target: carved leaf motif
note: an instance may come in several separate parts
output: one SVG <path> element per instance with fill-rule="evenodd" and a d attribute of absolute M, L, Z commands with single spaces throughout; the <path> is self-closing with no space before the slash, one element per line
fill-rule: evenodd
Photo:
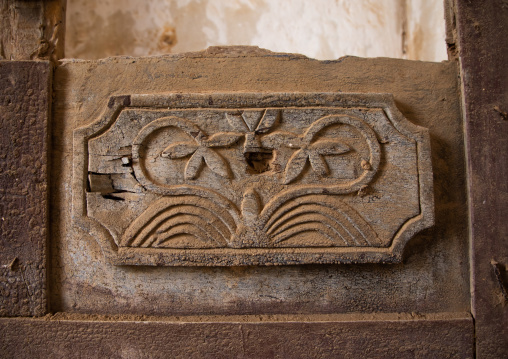
<path fill-rule="evenodd" d="M 345 153 L 350 151 L 350 147 L 336 140 L 320 140 L 311 145 L 310 149 L 321 155 L 337 155 Z"/>
<path fill-rule="evenodd" d="M 182 158 L 187 156 L 195 152 L 198 148 L 197 144 L 190 142 L 179 142 L 170 145 L 163 150 L 161 154 L 162 157 L 172 159 Z"/>
<path fill-rule="evenodd" d="M 279 119 L 280 115 L 280 110 L 272 109 L 267 109 L 264 113 L 262 118 L 255 131 L 258 134 L 262 134 L 266 133 L 271 130 L 274 125 L 276 124 Z"/>
<path fill-rule="evenodd" d="M 205 149 L 203 152 L 203 157 L 205 162 L 212 171 L 221 176 L 226 178 L 230 178 L 230 172 L 228 166 L 223 158 L 218 154 L 214 151 L 210 149 Z"/>
<path fill-rule="evenodd" d="M 241 114 L 242 113 L 226 113 L 226 117 L 230 125 L 234 130 L 242 132 L 248 132 L 250 131 Z"/>
<path fill-rule="evenodd" d="M 208 139 L 203 141 L 204 144 L 208 147 L 224 147 L 229 146 L 233 144 L 243 137 L 243 133 L 231 132 L 223 132 L 212 135 Z"/>
<path fill-rule="evenodd" d="M 321 176 L 326 176 L 329 174 L 329 170 L 327 165 L 325 161 L 322 157 L 322 156 L 316 153 L 311 152 L 310 154 L 309 152 L 309 160 L 313 170 Z"/>
<path fill-rule="evenodd" d="M 246 110 L 242 112 L 242 117 L 244 121 L 249 129 L 250 132 L 254 132 L 260 122 L 261 119 L 265 111 L 261 110 Z"/>
<path fill-rule="evenodd" d="M 303 149 L 300 149 L 293 154 L 289 160 L 287 164 L 285 175 L 284 183 L 287 184 L 294 180 L 297 176 L 298 177 L 303 170 L 307 161 L 308 155 L 307 151 Z"/>
<path fill-rule="evenodd" d="M 202 149 L 198 149 L 191 157 L 187 163 L 185 169 L 185 178 L 188 179 L 194 179 L 197 175 L 202 165 L 203 159 L 203 151 Z"/>

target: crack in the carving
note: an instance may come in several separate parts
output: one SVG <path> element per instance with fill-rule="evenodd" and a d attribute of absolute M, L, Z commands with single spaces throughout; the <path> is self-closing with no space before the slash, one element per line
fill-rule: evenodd
<path fill-rule="evenodd" d="M 135 190 L 131 190 L 124 188 L 120 189 L 117 187 L 119 183 L 115 183 L 115 179 L 111 176 L 115 175 L 119 175 L 121 176 L 130 174 L 135 181 L 137 186 L 138 184 L 146 192 L 146 188 L 141 184 L 139 182 L 133 172 L 123 173 L 101 173 L 89 171 L 86 182 L 86 187 L 87 185 L 86 192 L 100 192 L 103 196 L 106 195 L 117 193 L 139 193 Z M 104 188 L 101 190 L 99 184 L 99 188 L 93 188 L 90 179 L 90 175 L 99 176 L 107 179 L 109 182 L 108 184 L 110 188 Z"/>
<path fill-rule="evenodd" d="M 144 191 L 148 191 L 147 190 L 144 186 L 137 178 L 135 172 L 130 172 L 130 173 L 134 179 L 138 184 L 139 185 L 143 188 Z"/>
<path fill-rule="evenodd" d="M 106 194 L 101 195 L 104 199 L 108 199 L 118 201 L 125 201 L 125 199 L 121 197 L 115 196 L 111 193 Z M 115 192 L 112 193 L 118 193 L 129 192 L 127 191 L 119 191 Z"/>

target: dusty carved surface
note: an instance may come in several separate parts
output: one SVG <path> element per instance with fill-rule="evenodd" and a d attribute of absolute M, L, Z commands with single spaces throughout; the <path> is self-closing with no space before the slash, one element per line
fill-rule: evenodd
<path fill-rule="evenodd" d="M 411 124 L 397 109 L 390 95 L 319 93 L 217 93 L 205 94 L 132 95 L 111 98 L 105 111 L 97 121 L 74 132 L 74 161 L 73 202 L 76 219 L 96 232 L 103 248 L 117 247 L 109 253 L 115 264 L 200 265 L 278 264 L 400 261 L 404 244 L 418 231 L 432 225 L 434 215 L 429 135 L 426 129 Z M 107 231 L 96 229 L 88 216 L 100 223 Z"/>
<path fill-rule="evenodd" d="M 211 48 L 203 52 L 151 58 L 114 58 L 98 61 L 65 60 L 55 71 L 52 135 L 52 252 L 51 302 L 53 310 L 84 313 L 128 313 L 157 315 L 277 313 L 466 312 L 470 307 L 462 130 L 456 84 L 457 74 L 454 62 L 431 63 L 386 59 L 343 58 L 337 61 L 314 61 L 298 55 L 272 53 L 258 48 Z M 107 111 L 110 98 L 115 97 L 124 108 L 115 123 L 119 124 L 128 113 L 154 114 L 144 119 L 152 123 L 157 119 L 175 115 L 184 109 L 154 108 L 153 104 L 142 108 L 136 108 L 135 93 L 156 96 L 169 93 L 180 94 L 330 93 L 392 94 L 396 108 L 408 122 L 429 129 L 435 205 L 435 226 L 415 234 L 405 246 L 402 264 L 319 264 L 263 266 L 172 266 L 118 265 L 120 260 L 135 262 L 149 259 L 133 253 L 183 250 L 176 248 L 131 248 L 118 246 L 126 229 L 153 203 L 167 197 L 153 190 L 146 191 L 147 200 L 126 224 L 121 215 L 130 199 L 122 201 L 111 197 L 134 198 L 144 191 L 131 193 L 133 182 L 122 182 L 122 173 L 113 176 L 113 183 L 106 175 L 88 176 L 89 165 L 73 169 L 79 142 L 85 152 L 84 142 L 74 135 L 79 128 L 88 128 Z M 273 192 L 256 192 L 264 209 L 270 196 L 278 196 L 278 188 L 292 188 L 319 177 L 306 157 L 305 169 L 293 180 L 284 185 L 285 170 L 290 157 L 302 148 L 281 148 L 285 158 L 278 173 L 248 174 L 244 153 L 246 134 L 232 127 L 222 115 L 218 121 L 193 121 L 209 138 L 218 132 L 243 134 L 236 143 L 225 147 L 204 147 L 226 159 L 236 151 L 237 161 L 226 161 L 232 177 L 228 179 L 212 171 L 203 159 L 194 179 L 185 179 L 185 166 L 195 152 L 181 158 L 169 158 L 169 152 L 146 165 L 149 171 L 153 165 L 180 166 L 179 181 L 203 184 L 210 177 L 222 184 L 241 178 L 245 183 L 259 177 L 274 185 Z M 115 210 L 108 222 L 120 229 L 115 240 L 111 232 L 93 218 L 82 221 L 71 214 L 95 199 Z M 366 122 L 377 135 L 385 133 L 375 126 L 376 110 L 357 105 L 347 108 L 341 103 L 332 110 Z M 284 127 L 285 108 L 277 126 L 260 137 L 283 131 L 302 135 L 311 124 L 329 115 L 317 116 L 292 127 Z M 118 153 L 116 143 L 111 143 L 113 154 L 122 154 L 117 160 L 93 162 L 96 166 L 118 164 L 129 181 L 135 173 L 134 162 L 123 168 L 122 158 L 132 156 L 132 147 Z M 380 143 L 380 166 L 368 186 L 373 190 L 380 189 L 390 159 L 386 150 L 390 145 Z M 208 97 L 202 113 L 215 116 L 225 110 L 278 108 L 272 104 L 229 105 L 222 108 L 208 104 Z M 223 188 L 208 188 L 232 200 L 241 213 L 244 188 L 233 195 Z M 352 155 L 349 151 L 336 155 L 322 155 L 332 172 L 322 180 L 330 181 L 334 178 L 333 163 Z M 367 199 L 377 200 L 375 191 L 361 196 L 356 192 L 333 195 L 343 201 L 346 197 L 361 203 Z M 78 170 L 84 176 L 78 179 L 84 203 L 74 206 L 73 175 Z M 91 137 L 88 145 L 98 146 L 100 136 L 109 136 L 116 127 L 112 123 L 102 134 Z M 222 253 L 237 251 L 261 251 L 267 248 L 228 248 L 205 249 Z M 177 142 L 189 142 L 192 151 L 199 143 L 182 131 Z M 366 251 L 367 247 L 336 246 L 335 251 Z M 152 149 L 160 154 L 174 142 L 162 141 Z M 125 132 L 133 140 L 148 123 Z M 87 193 L 83 186 L 89 179 L 92 186 L 106 186 Z M 364 215 L 364 209 L 348 201 L 347 206 Z M 282 251 L 307 251 L 305 247 L 276 249 Z M 380 225 L 367 219 L 367 223 L 378 232 Z M 129 105 L 118 97 L 132 94 Z M 393 237 L 381 233 L 377 236 L 389 242 Z M 374 251 L 390 250 L 390 247 L 372 247 Z M 120 192 L 123 185 L 128 186 L 129 192 Z M 154 177 L 157 184 L 167 177 Z M 196 111 L 186 104 L 186 113 Z M 111 167 L 102 173 L 110 174 Z"/>
<path fill-rule="evenodd" d="M 46 262 L 47 218 L 47 192 L 48 174 L 47 170 L 48 132 L 48 106 L 51 72 L 50 65 L 46 62 L 12 62 L 0 61 L 0 126 L 1 130 L 0 143 L 0 188 L 2 200 L 0 204 L 0 316 L 27 316 L 42 315 L 46 313 Z"/>

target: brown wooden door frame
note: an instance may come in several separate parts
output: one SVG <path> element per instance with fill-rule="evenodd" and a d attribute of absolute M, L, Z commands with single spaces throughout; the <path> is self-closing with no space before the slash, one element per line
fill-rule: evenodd
<path fill-rule="evenodd" d="M 2 275 L 23 288 L 21 299 L 1 293 L 10 311 L 1 315 L 13 317 L 0 319 L 0 352 L 2 357 L 102 357 L 308 357 L 310 352 L 316 357 L 354 357 L 361 353 L 373 357 L 471 357 L 474 337 L 476 341 L 476 355 L 480 358 L 499 358 L 508 356 L 508 311 L 507 307 L 508 227 L 507 215 L 508 169 L 508 73 L 506 69 L 508 62 L 508 2 L 501 0 L 481 1 L 451 0 L 445 4 L 448 15 L 448 44 L 460 65 L 468 173 L 471 267 L 472 314 L 474 319 L 475 337 L 472 332 L 471 320 L 462 316 L 429 316 L 417 318 L 389 315 L 347 315 L 309 316 L 306 320 L 290 316 L 264 318 L 210 317 L 208 321 L 198 323 L 189 318 L 182 320 L 171 318 L 115 318 L 58 314 L 40 318 L 20 317 L 47 314 L 46 285 L 47 178 L 45 170 L 26 173 L 27 164 L 18 159 L 21 152 L 45 168 L 47 164 L 47 153 L 41 155 L 40 148 L 48 148 L 48 138 L 37 134 L 47 132 L 50 115 L 51 63 L 38 61 L 24 62 L 13 61 L 0 63 L 0 73 L 3 78 L 12 73 L 23 86 L 4 87 L 3 98 L 19 103 L 18 119 L 29 118 L 35 107 L 22 107 L 28 102 L 39 106 L 35 121 L 25 121 L 23 126 L 11 126 L 12 114 L 0 114 L 3 128 L 20 137 L 36 141 L 29 146 L 6 136 L 2 138 L 3 151 L 9 151 L 7 158 L 9 169 L 20 174 L 24 186 L 14 183 L 2 183 L 3 191 L 20 196 L 3 197 L 4 211 L 16 210 L 25 214 L 2 231 L 16 230 L 18 235 L 12 235 L 11 246 L 1 250 Z M 13 190 L 36 189 L 40 195 L 31 197 Z M 41 51 L 35 58 L 52 57 Z M 19 264 L 32 262 L 32 268 Z M 32 89 L 41 91 L 35 97 Z"/>
<path fill-rule="evenodd" d="M 475 322 L 476 352 L 479 358 L 500 358 L 508 356 L 508 283 L 507 279 L 508 259 L 508 83 L 508 3 L 504 1 L 475 1 L 455 0 L 451 5 L 452 15 L 449 28 L 455 35 L 455 39 L 448 44 L 457 49 L 461 76 L 463 115 L 465 129 L 469 200 L 472 312 Z"/>

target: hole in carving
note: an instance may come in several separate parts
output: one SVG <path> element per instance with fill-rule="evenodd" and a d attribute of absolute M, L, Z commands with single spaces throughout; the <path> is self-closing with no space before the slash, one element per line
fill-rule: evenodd
<path fill-rule="evenodd" d="M 244 153 L 245 159 L 249 167 L 251 173 L 261 173 L 266 172 L 270 170 L 270 164 L 273 158 L 273 153 L 269 150 L 265 151 L 259 152 L 248 152 Z"/>

